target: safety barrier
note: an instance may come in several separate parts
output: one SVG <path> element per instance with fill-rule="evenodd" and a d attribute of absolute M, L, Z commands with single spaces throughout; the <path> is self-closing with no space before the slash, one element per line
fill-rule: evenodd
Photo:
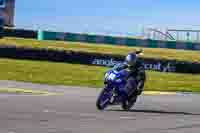
<path fill-rule="evenodd" d="M 21 48 L 13 46 L 7 45 L 1 45 L 0 48 L 0 57 L 12 58 L 17 59 L 24 59 L 39 60 L 43 60 L 61 62 L 65 62 L 77 64 L 95 65 L 100 66 L 104 66 L 111 67 L 118 63 L 122 62 L 124 60 L 124 56 L 118 55 L 107 54 L 93 53 L 79 52 L 69 51 L 59 50 L 41 49 L 37 49 L 25 48 L 21 47 Z M 187 73 L 200 73 L 200 63 L 183 62 L 174 60 L 164 60 L 148 58 L 141 58 L 139 59 L 143 60 L 144 64 L 146 70 L 150 70 L 162 72 L 168 72 Z"/>
<path fill-rule="evenodd" d="M 105 43 L 103 44 L 117 45 L 134 46 L 142 47 L 155 48 L 163 48 L 176 49 L 195 50 L 200 50 L 200 43 L 188 42 L 170 41 L 150 40 L 140 39 L 125 37 L 108 36 L 102 35 L 95 35 L 76 33 L 54 32 L 48 31 L 44 31 L 40 30 L 36 31 L 20 29 L 4 29 L 4 32 L 1 32 L 0 34 L 2 34 L 5 36 L 17 37 L 28 38 L 32 38 L 40 40 L 57 40 L 79 42 L 84 42 L 96 44 L 100 44 Z"/>
<path fill-rule="evenodd" d="M 140 39 L 124 37 L 105 36 L 103 35 L 92 35 L 88 34 L 72 33 L 57 32 L 43 31 L 38 31 L 38 39 L 41 40 L 54 40 L 71 41 L 93 43 L 97 44 L 101 43 L 115 45 L 137 46 L 141 47 L 158 48 L 165 48 L 176 49 L 195 50 L 200 50 L 200 43 L 188 42 L 169 41 L 152 40 L 146 39 Z"/>

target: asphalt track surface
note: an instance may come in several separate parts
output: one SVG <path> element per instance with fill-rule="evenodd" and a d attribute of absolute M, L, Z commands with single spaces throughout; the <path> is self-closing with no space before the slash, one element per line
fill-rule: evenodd
<path fill-rule="evenodd" d="M 25 83 L 21 83 L 5 81 L 0 81 L 0 86 L 3 87 L 26 88 L 32 89 L 47 90 L 51 92 L 60 92 L 64 95 L 41 96 L 19 95 L 0 94 L 0 133 L 200 133 L 200 108 L 199 103 L 200 99 L 200 95 L 144 95 L 139 98 L 137 103 L 134 107 L 132 111 L 128 112 L 121 110 L 119 106 L 112 107 L 102 112 L 97 110 L 95 104 L 97 96 L 100 90 L 87 88 L 70 87 L 60 86 L 53 86 Z"/>

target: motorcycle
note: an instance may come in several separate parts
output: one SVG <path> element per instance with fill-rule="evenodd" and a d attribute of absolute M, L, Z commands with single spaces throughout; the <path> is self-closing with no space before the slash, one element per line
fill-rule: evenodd
<path fill-rule="evenodd" d="M 126 70 L 117 71 L 114 69 L 112 69 L 106 72 L 104 82 L 105 86 L 101 91 L 97 99 L 96 104 L 97 109 L 102 110 L 103 110 L 110 105 L 110 106 L 115 105 L 121 105 L 122 109 L 126 110 L 130 110 L 133 107 L 137 100 L 138 96 L 137 88 L 136 90 L 135 88 L 132 94 L 131 93 L 131 98 L 127 100 L 124 100 L 125 98 L 123 90 L 127 82 L 127 79 L 129 75 L 129 72 Z M 143 55 L 142 50 L 138 51 L 136 51 L 136 54 L 139 55 L 139 54 Z M 119 67 L 117 66 L 121 64 L 118 64 L 113 67 Z"/>
<path fill-rule="evenodd" d="M 112 69 L 107 72 L 106 71 L 105 77 L 105 81 L 104 79 L 105 86 L 104 88 L 99 95 L 96 102 L 97 109 L 102 110 L 103 110 L 109 105 L 119 105 L 121 104 L 122 109 L 126 110 L 130 110 L 132 108 L 136 101 L 138 96 L 136 91 L 132 94 L 132 98 L 127 101 L 128 100 L 124 100 L 125 96 L 122 94 L 124 94 L 123 90 L 126 84 L 129 73 L 127 70 L 125 70 L 117 71 Z"/>

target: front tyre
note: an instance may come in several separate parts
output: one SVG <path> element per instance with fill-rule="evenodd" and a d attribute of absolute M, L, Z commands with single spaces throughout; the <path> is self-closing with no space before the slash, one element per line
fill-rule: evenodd
<path fill-rule="evenodd" d="M 103 89 L 99 95 L 96 102 L 96 106 L 98 110 L 104 110 L 108 105 L 110 100 L 109 97 L 109 93 L 105 91 L 107 90 Z"/>

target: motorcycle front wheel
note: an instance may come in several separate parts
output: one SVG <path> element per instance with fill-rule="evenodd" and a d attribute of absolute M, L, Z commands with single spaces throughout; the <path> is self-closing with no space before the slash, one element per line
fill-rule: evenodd
<path fill-rule="evenodd" d="M 98 110 L 103 110 L 107 107 L 110 102 L 110 97 L 108 92 L 104 89 L 100 92 L 100 93 L 98 97 L 96 102 L 96 106 Z"/>

